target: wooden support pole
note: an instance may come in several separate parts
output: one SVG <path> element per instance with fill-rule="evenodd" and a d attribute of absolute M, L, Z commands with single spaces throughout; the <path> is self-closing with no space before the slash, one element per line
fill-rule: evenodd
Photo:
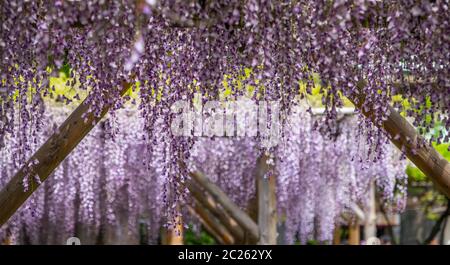
<path fill-rule="evenodd" d="M 14 244 L 13 237 L 10 233 L 8 236 L 7 234 L 6 238 L 5 236 L 2 242 L 0 242 L 0 245 L 12 245 Z"/>
<path fill-rule="evenodd" d="M 276 180 L 273 174 L 269 175 L 270 167 L 267 163 L 268 158 L 265 154 L 258 159 L 255 173 L 257 193 L 256 191 L 257 198 L 258 226 L 259 226 L 260 236 L 258 243 L 262 245 L 272 244 L 273 245 L 277 243 L 277 220 L 276 197 Z"/>
<path fill-rule="evenodd" d="M 184 230 L 182 216 L 177 216 L 175 219 L 175 226 L 170 229 L 166 228 L 163 228 L 162 240 L 161 240 L 163 245 L 183 245 L 184 243 Z M 179 211 L 179 205 L 177 205 L 177 211 Z"/>
<path fill-rule="evenodd" d="M 232 218 L 227 213 L 213 198 L 211 195 L 206 192 L 202 191 L 198 185 L 194 183 L 194 181 L 190 180 L 186 182 L 186 186 L 187 186 L 191 195 L 198 201 L 220 221 L 233 236 L 235 240 L 235 243 L 243 243 L 244 237 L 244 232 L 237 222 Z"/>
<path fill-rule="evenodd" d="M 259 237 L 259 229 L 256 223 L 241 209 L 216 185 L 213 183 L 200 172 L 194 172 L 190 174 L 192 178 L 204 188 L 213 197 L 216 202 L 220 204 L 231 217 L 247 232 L 250 239 L 254 241 L 258 241 Z"/>
<path fill-rule="evenodd" d="M 388 106 L 387 115 L 386 119 L 380 124 L 373 122 L 377 127 L 382 128 L 386 131 L 390 139 L 400 150 L 404 150 L 406 155 L 426 176 L 432 180 L 438 190 L 445 194 L 450 199 L 450 163 L 437 152 L 433 147 L 428 144 L 421 146 L 417 144 L 425 140 L 417 133 L 415 128 L 391 106 Z M 364 108 L 365 98 L 363 94 L 358 96 L 348 97 L 356 107 L 361 110 L 362 114 L 374 121 L 374 117 L 372 107 Z M 361 89 L 366 85 L 366 81 L 361 81 L 356 85 Z"/>
<path fill-rule="evenodd" d="M 359 221 L 357 220 L 354 221 L 349 223 L 348 227 L 349 233 L 348 244 L 351 245 L 360 245 L 360 228 Z"/>
<path fill-rule="evenodd" d="M 48 177 L 99 121 L 109 110 L 110 106 L 106 106 L 102 109 L 100 117 L 97 118 L 92 112 L 89 112 L 91 105 L 87 104 L 85 99 L 72 113 L 63 123 L 53 135 L 40 147 L 28 161 L 15 175 L 0 192 L 0 226 L 7 222 L 8 220 L 27 199 L 40 185 L 35 180 L 33 175 L 38 175 L 41 182 L 45 181 Z M 123 82 L 120 95 L 123 95 L 131 87 L 131 83 Z M 27 191 L 24 190 L 23 182 L 26 177 L 29 182 L 29 187 Z"/>
<path fill-rule="evenodd" d="M 183 230 L 182 225 L 180 228 L 177 224 L 177 228 L 178 226 L 180 230 L 181 229 L 178 234 L 177 230 L 172 229 L 172 230 L 164 228 L 162 234 L 163 232 L 162 241 L 162 245 L 183 245 Z"/>
<path fill-rule="evenodd" d="M 332 244 L 335 245 L 340 245 L 341 243 L 341 228 L 339 224 L 336 224 L 333 232 L 333 239 Z"/>
<path fill-rule="evenodd" d="M 364 224 L 364 239 L 366 242 L 371 238 L 373 238 L 377 236 L 376 218 L 376 212 L 375 183 L 373 180 L 370 185 L 368 209 L 366 210 Z"/>
<path fill-rule="evenodd" d="M 183 225 L 181 224 L 177 224 L 176 227 L 176 229 L 170 229 L 172 230 L 166 229 L 166 244 L 169 245 L 183 245 L 184 241 L 183 236 Z"/>

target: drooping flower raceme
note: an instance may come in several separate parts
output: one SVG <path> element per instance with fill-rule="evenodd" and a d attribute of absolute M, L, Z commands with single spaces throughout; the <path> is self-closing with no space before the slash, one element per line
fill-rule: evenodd
<path fill-rule="evenodd" d="M 13 236 L 16 243 L 46 243 L 61 244 L 70 236 L 78 235 L 87 243 L 112 243 L 129 238 L 136 244 L 141 225 L 147 226 L 148 243 L 156 243 L 160 226 L 168 224 L 171 229 L 177 216 L 183 214 L 184 222 L 197 223 L 195 218 L 187 215 L 184 206 L 191 201 L 188 193 L 174 201 L 172 184 L 185 182 L 171 179 L 171 164 L 168 154 L 170 145 L 167 141 L 167 129 L 155 124 L 155 139 L 152 147 L 147 146 L 145 123 L 139 112 L 124 110 L 115 114 L 117 132 L 113 138 L 109 137 L 106 123 L 100 124 L 73 152 L 8 223 L 1 231 L 1 238 Z M 273 151 L 277 184 L 276 189 L 279 214 L 286 223 L 286 238 L 290 243 L 299 238 L 302 242 L 315 236 L 322 241 L 330 240 L 335 225 L 342 213 L 349 211 L 349 204 L 356 203 L 364 207 L 368 188 L 372 180 L 376 181 L 383 199 L 388 206 L 401 205 L 405 190 L 397 190 L 404 185 L 404 165 L 395 149 L 384 149 L 384 157 L 376 161 L 359 162 L 368 154 L 363 147 L 355 145 L 354 139 L 357 134 L 354 118 L 347 117 L 341 121 L 337 138 L 331 139 L 313 128 L 315 118 L 304 112 L 294 112 L 285 127 L 282 141 Z M 257 158 L 264 152 L 257 137 L 218 137 L 214 139 L 200 137 L 192 146 L 186 164 L 188 171 L 201 171 L 213 181 L 242 209 L 247 210 L 255 194 L 255 170 Z M 9 158 L 17 147 L 13 137 L 2 151 L 0 182 L 3 187 L 18 167 Z M 47 117 L 46 123 L 61 122 L 67 113 L 64 109 L 54 107 L 52 116 Z M 39 143 L 45 140 L 50 131 L 37 137 Z"/>
<path fill-rule="evenodd" d="M 175 136 L 168 130 L 173 119 L 170 108 L 177 100 L 194 98 L 194 93 L 200 93 L 203 100 L 218 100 L 225 92 L 234 98 L 250 91 L 252 98 L 260 100 L 280 100 L 282 115 L 287 116 L 296 104 L 295 97 L 310 94 L 317 86 L 323 94 L 324 118 L 311 125 L 326 135 L 336 135 L 337 109 L 343 105 L 342 95 L 355 99 L 365 98 L 362 108 L 373 113 L 375 124 L 385 119 L 390 102 L 414 119 L 414 124 L 423 133 L 431 132 L 437 121 L 445 131 L 450 131 L 449 106 L 449 43 L 448 1 L 380 1 L 362 0 L 328 1 L 324 0 L 276 1 L 261 0 L 176 1 L 172 0 L 148 1 L 60 1 L 27 1 L 13 0 L 0 2 L 0 150 L 6 167 L 2 168 L 2 185 L 20 167 L 51 132 L 45 117 L 53 113 L 43 106 L 46 100 L 52 98 L 69 103 L 79 97 L 69 98 L 58 94 L 48 80 L 61 71 L 68 71 L 67 85 L 80 92 L 89 91 L 86 101 L 92 113 L 99 117 L 104 106 L 113 104 L 110 122 L 106 126 L 107 135 L 115 135 L 114 139 L 103 144 L 94 131 L 54 174 L 55 184 L 49 184 L 49 196 L 37 192 L 24 207 L 30 210 L 22 215 L 36 232 L 38 228 L 31 217 L 50 211 L 37 200 L 50 200 L 54 192 L 64 192 L 65 206 L 58 205 L 48 215 L 52 218 L 66 218 L 67 232 L 75 231 L 73 220 L 80 220 L 94 227 L 101 227 L 101 223 L 118 221 L 110 204 L 113 200 L 124 201 L 136 217 L 141 204 L 129 202 L 140 198 L 139 189 L 151 189 L 158 201 L 149 208 L 159 216 L 160 203 L 173 210 L 185 201 L 186 192 L 180 191 L 181 184 L 187 176 L 187 170 L 179 162 L 192 159 L 190 151 L 196 149 L 193 140 Z M 296 138 L 288 143 L 276 147 L 277 170 L 293 177 L 292 196 L 297 196 L 296 192 L 307 194 L 315 201 L 319 195 L 328 197 L 320 204 L 300 200 L 304 205 L 298 208 L 306 219 L 292 221 L 291 226 L 304 239 L 311 235 L 313 216 L 325 216 L 326 207 L 340 209 L 331 198 L 342 198 L 347 191 L 338 188 L 349 180 L 352 199 L 362 197 L 367 183 L 374 175 L 388 203 L 404 192 L 394 179 L 404 182 L 402 174 L 394 168 L 396 159 L 392 158 L 386 137 L 370 121 L 361 119 L 358 127 L 349 134 L 356 143 L 342 136 L 332 143 L 311 131 Z M 118 99 L 124 81 L 139 84 L 138 103 L 144 136 L 130 137 L 139 149 L 137 157 L 145 150 L 147 162 L 136 175 L 150 176 L 158 180 L 145 185 L 126 176 L 130 154 L 123 135 L 115 131 L 115 112 L 122 107 L 124 100 Z M 337 163 L 350 158 L 360 166 L 344 163 L 337 167 L 340 174 L 334 173 L 332 163 L 318 171 L 307 172 L 304 164 L 314 165 L 322 155 Z M 256 154 L 248 154 L 253 145 L 245 147 L 248 141 L 240 139 L 244 146 L 234 148 L 235 143 L 224 141 L 218 148 L 239 150 L 253 159 Z M 108 169 L 103 180 L 94 177 L 101 164 L 97 159 L 105 159 Z M 433 134 L 432 141 L 448 141 L 448 133 Z M 180 213 L 175 210 L 163 211 L 169 219 L 176 220 Z M 217 168 L 211 165 L 202 165 L 209 173 L 232 170 Z M 316 188 L 329 184 L 335 188 L 316 195 Z M 96 195 L 107 199 L 101 206 L 93 202 Z M 368 147 L 363 156 L 353 146 Z M 378 169 L 364 177 L 358 173 L 374 168 Z M 73 204 L 79 211 L 63 214 Z M 331 220 L 319 228 L 329 232 Z M 89 149 L 95 147 L 104 154 L 103 158 Z M 225 188 L 219 173 L 212 176 Z M 96 194 L 96 185 L 108 188 Z M 233 80 L 225 90 L 224 79 Z M 249 195 L 240 192 L 240 198 L 247 199 Z M 330 235 L 323 232 L 321 238 L 326 240 Z M 287 167 L 281 166 L 284 161 L 291 161 Z M 313 156 L 302 156 L 306 152 L 317 154 Z M 228 184 L 230 188 L 237 188 L 236 183 Z M 245 163 L 235 168 L 248 168 Z M 79 179 L 66 176 L 83 175 Z M 60 180 L 69 181 L 67 185 L 61 184 Z M 303 141 L 302 136 L 312 137 Z M 339 145 L 351 146 L 350 150 Z"/>

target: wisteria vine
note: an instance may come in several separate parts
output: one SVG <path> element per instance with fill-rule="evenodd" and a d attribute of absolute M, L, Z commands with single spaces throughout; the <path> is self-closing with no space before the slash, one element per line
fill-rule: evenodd
<path fill-rule="evenodd" d="M 154 189 L 165 189 L 160 200 L 172 210 L 185 200 L 185 193 L 178 188 L 188 175 L 180 161 L 189 161 L 195 140 L 173 136 L 169 130 L 173 116 L 169 111 L 173 103 L 182 99 L 192 100 L 195 93 L 200 93 L 203 100 L 219 99 L 226 91 L 234 99 L 250 91 L 254 100 L 277 100 L 281 102 L 282 117 L 288 117 L 297 101 L 296 96 L 304 97 L 311 94 L 318 76 L 325 114 L 315 126 L 328 134 L 335 134 L 338 121 L 338 108 L 343 106 L 342 95 L 359 100 L 364 95 L 363 110 L 372 110 L 374 122 L 360 118 L 358 135 L 368 143 L 370 160 L 390 159 L 386 139 L 381 130 L 375 130 L 373 124 L 382 122 L 386 117 L 389 103 L 406 113 L 423 134 L 433 132 L 438 122 L 441 132 L 432 134 L 431 141 L 449 142 L 450 120 L 449 49 L 450 45 L 449 0 L 408 0 L 394 1 L 352 0 L 299 0 L 293 1 L 247 0 L 189 1 L 167 0 L 106 1 L 100 0 L 76 1 L 25 1 L 14 0 L 0 2 L 0 149 L 9 167 L 16 169 L 24 165 L 31 152 L 51 128 L 47 128 L 45 100 L 56 97 L 68 104 L 79 99 L 81 94 L 87 90 L 86 104 L 90 104 L 92 113 L 99 117 L 104 106 L 114 105 L 106 134 L 121 134 L 114 131 L 115 112 L 122 107 L 125 100 L 118 100 L 124 79 L 139 87 L 137 104 L 143 121 L 144 136 L 138 136 L 149 156 L 160 153 L 164 155 L 145 165 L 148 170 L 156 166 L 158 174 L 166 177 Z M 92 199 L 97 179 L 89 176 L 98 169 L 86 169 L 97 164 L 94 157 L 91 162 L 77 161 L 76 155 L 54 174 L 61 175 L 63 170 L 81 164 L 87 164 L 78 174 L 85 174 L 86 183 L 69 185 L 66 192 L 73 195 L 79 188 L 81 204 Z M 67 85 L 78 91 L 73 98 L 58 95 L 48 80 L 69 68 Z M 106 155 L 119 164 L 110 166 L 121 168 L 128 153 L 105 144 Z M 146 187 L 128 180 L 120 170 L 109 175 L 127 189 Z M 94 216 L 94 205 L 88 205 L 75 218 L 99 225 Z M 379 182 L 388 198 L 393 195 L 391 178 L 379 178 Z M 100 207 L 107 221 L 114 222 L 107 204 Z M 324 156 L 331 156 L 345 151 L 337 148 L 323 150 Z M 305 238 L 312 230 L 301 224 L 300 237 Z M 312 182 L 302 177 L 303 188 L 314 197 L 313 191 L 306 189 Z M 386 171 L 384 175 L 395 174 L 385 163 L 379 166 Z M 179 212 L 171 210 L 165 213 L 174 221 Z M 120 136 L 113 139 L 117 146 L 126 144 Z M 318 141 L 313 148 L 321 145 L 320 139 L 310 134 L 310 141 Z M 125 201 L 133 201 L 136 193 L 130 192 Z M 250 147 L 235 147 L 246 154 Z M 287 154 L 281 154 L 279 159 L 292 160 Z M 2 174 L 13 174 L 8 168 L 2 168 Z M 106 198 L 115 194 L 112 190 L 101 196 Z M 224 79 L 235 80 L 225 87 Z M 329 176 L 331 183 L 340 181 Z M 286 149 L 293 148 L 298 151 L 294 145 L 287 145 Z M 31 211 L 40 212 L 39 205 Z M 86 157 L 96 153 L 86 151 Z M 206 168 L 209 173 L 218 169 Z M 301 157 L 297 159 L 318 159 Z"/>
<path fill-rule="evenodd" d="M 197 224 L 198 220 L 186 214 L 185 205 L 191 203 L 189 196 L 182 197 L 182 201 L 170 201 L 173 186 L 186 180 L 173 180 L 169 177 L 171 161 L 166 154 L 171 145 L 160 139 L 155 139 L 150 150 L 142 136 L 146 135 L 142 116 L 135 111 L 124 110 L 117 113 L 116 122 L 120 129 L 115 137 L 107 137 L 106 124 L 101 124 L 75 150 L 43 185 L 0 231 L 0 240 L 10 237 L 15 243 L 48 244 L 61 244 L 69 237 L 75 235 L 82 237 L 85 243 L 138 243 L 140 225 L 144 224 L 149 235 L 146 243 L 157 243 L 160 227 L 168 225 L 171 230 L 176 218 L 182 214 L 185 223 Z M 363 146 L 354 145 L 351 139 L 358 134 L 354 118 L 348 117 L 339 124 L 342 129 L 336 139 L 331 139 L 312 129 L 315 119 L 305 112 L 293 112 L 282 142 L 273 152 L 277 185 L 278 212 L 286 222 L 285 238 L 291 243 L 298 239 L 303 242 L 316 236 L 320 241 L 330 242 L 334 228 L 342 213 L 349 212 L 351 203 L 356 203 L 364 207 L 367 199 L 367 191 L 372 181 L 376 181 L 385 204 L 395 210 L 403 210 L 406 195 L 405 160 L 399 159 L 400 153 L 387 144 L 381 160 L 369 160 Z M 264 151 L 255 138 L 244 137 L 240 139 L 222 137 L 214 139 L 201 138 L 192 146 L 186 169 L 192 172 L 201 171 L 219 186 L 242 209 L 246 211 L 255 195 L 255 169 L 257 159 Z M 18 166 L 8 158 L 19 147 L 12 138 L 6 148 L 2 150 L 0 187 L 6 183 Z M 52 115 L 45 122 L 55 123 L 63 119 L 67 112 L 60 108 L 55 108 Z M 38 140 L 42 142 L 51 131 L 39 135 Z M 157 126 L 158 135 L 163 135 L 164 127 Z M 365 163 L 361 163 L 358 159 L 364 159 Z"/>

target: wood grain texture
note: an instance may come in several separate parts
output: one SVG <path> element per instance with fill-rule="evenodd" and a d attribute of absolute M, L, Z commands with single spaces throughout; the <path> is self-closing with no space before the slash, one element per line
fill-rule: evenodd
<path fill-rule="evenodd" d="M 106 114 L 109 110 L 111 106 L 106 106 L 102 109 L 100 117 L 96 117 L 89 111 L 91 106 L 85 100 L 77 107 L 58 129 L 32 156 L 24 166 L 23 166 L 0 192 L 0 226 L 6 223 L 9 219 L 40 185 L 34 178 L 33 175 L 38 175 L 42 184 L 48 177 L 70 153 L 79 143 Z M 121 96 L 131 87 L 130 83 L 125 82 L 122 85 Z M 29 187 L 27 191 L 24 190 L 23 182 L 26 176 L 29 182 Z M 34 161 L 38 163 L 31 166 Z"/>
<path fill-rule="evenodd" d="M 421 145 L 418 144 L 426 141 L 419 135 L 414 127 L 391 106 L 388 106 L 387 115 L 386 119 L 381 124 L 374 122 L 377 127 L 384 129 L 387 133 L 391 142 L 395 144 L 399 149 L 404 151 L 409 160 L 417 166 L 426 176 L 432 180 L 438 190 L 450 198 L 450 163 L 431 146 L 429 144 Z M 365 98 L 364 95 L 356 95 L 348 97 L 348 98 L 365 116 L 373 121 L 374 119 L 373 109 L 370 105 L 364 107 Z M 366 81 L 360 81 L 357 86 L 361 89 L 366 85 Z"/>
<path fill-rule="evenodd" d="M 274 174 L 266 175 L 270 173 L 270 166 L 266 163 L 268 159 L 267 155 L 263 155 L 258 159 L 255 174 L 256 183 L 257 193 L 256 191 L 258 205 L 257 209 L 258 215 L 258 224 L 260 232 L 260 236 L 258 244 L 265 245 L 269 244 L 273 245 L 277 243 L 277 220 L 276 197 L 276 180 Z"/>
<path fill-rule="evenodd" d="M 199 172 L 194 172 L 189 175 L 197 182 L 200 183 L 203 188 L 211 194 L 215 201 L 217 201 L 234 220 L 247 232 L 249 237 L 254 241 L 258 241 L 259 237 L 259 229 L 257 224 L 250 218 L 248 214 L 241 209 L 232 201 L 229 198 L 220 188 L 209 180 L 209 179 Z"/>

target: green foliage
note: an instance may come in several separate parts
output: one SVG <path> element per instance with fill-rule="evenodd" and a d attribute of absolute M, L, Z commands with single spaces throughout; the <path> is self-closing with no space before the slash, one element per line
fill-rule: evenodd
<path fill-rule="evenodd" d="M 67 64 L 67 63 L 63 65 L 59 71 L 59 72 L 64 74 L 66 76 L 64 77 L 69 77 L 71 68 L 69 64 Z"/>
<path fill-rule="evenodd" d="M 411 182 L 412 181 L 423 182 L 427 180 L 426 176 L 425 175 L 421 170 L 414 166 L 410 164 L 411 165 L 408 165 L 406 169 L 406 173 Z"/>
<path fill-rule="evenodd" d="M 198 233 L 197 233 L 192 229 L 192 225 L 189 225 L 188 229 L 186 229 L 184 237 L 185 237 L 185 244 L 188 245 L 212 245 L 217 244 L 213 238 L 206 232 L 202 230 Z"/>
<path fill-rule="evenodd" d="M 438 220 L 440 216 L 434 209 L 441 207 L 445 205 L 447 201 L 445 196 L 433 188 L 431 182 L 421 170 L 416 167 L 412 165 L 408 165 L 406 171 L 408 176 L 408 180 L 410 185 L 408 191 L 409 196 L 414 196 L 418 199 L 427 219 L 434 221 Z M 448 149 L 450 144 L 450 143 L 441 144 L 433 143 L 433 147 L 448 161 L 450 161 L 450 153 Z"/>
<path fill-rule="evenodd" d="M 307 245 L 320 245 L 321 244 L 318 240 L 312 239 L 307 241 Z"/>
<path fill-rule="evenodd" d="M 425 175 L 421 170 L 416 167 L 412 165 L 408 165 L 406 171 L 407 174 L 410 181 L 423 182 L 427 181 L 427 179 Z M 450 145 L 450 143 L 441 144 L 433 143 L 433 147 L 448 161 L 450 161 L 450 152 L 448 149 Z"/>

